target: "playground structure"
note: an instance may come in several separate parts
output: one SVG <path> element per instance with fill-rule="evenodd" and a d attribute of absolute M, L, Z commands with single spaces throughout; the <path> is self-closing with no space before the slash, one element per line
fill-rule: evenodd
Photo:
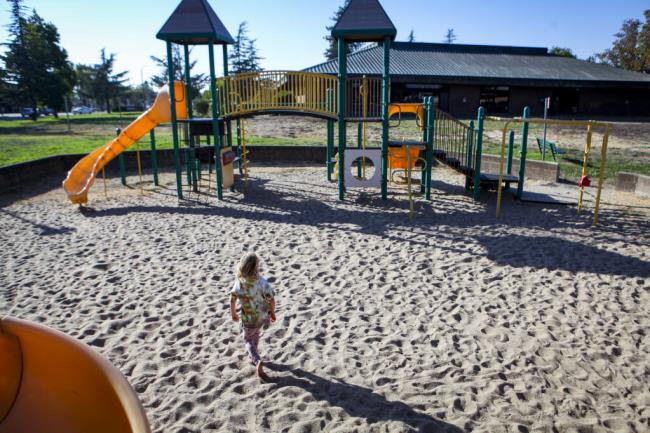
<path fill-rule="evenodd" d="M 228 69 L 228 47 L 234 40 L 206 0 L 183 0 L 156 36 L 166 42 L 168 65 L 172 65 L 173 44 L 182 45 L 184 54 L 184 82 L 175 81 L 173 67 L 168 69 L 169 81 L 175 83 L 167 93 L 162 92 L 153 107 L 120 134 L 118 138 L 84 158 L 70 173 L 64 185 L 72 202 L 82 204 L 87 201 L 87 192 L 99 171 L 114 157 L 119 157 L 122 184 L 126 183 L 122 152 L 150 130 L 154 180 L 157 184 L 154 126 L 162 122 L 171 122 L 177 197 L 183 200 L 185 183 L 192 192 L 200 192 L 203 180 L 201 154 L 208 153 L 208 193 L 214 178 L 214 190 L 218 199 L 223 199 L 224 189 L 235 189 L 235 165 L 243 181 L 247 183 L 250 171 L 250 154 L 246 129 L 246 119 L 263 114 L 289 114 L 315 117 L 327 121 L 326 167 L 328 180 L 338 182 L 338 198 L 343 201 L 348 188 L 378 188 L 383 200 L 388 198 L 388 183 L 394 180 L 393 171 L 399 168 L 406 177 L 412 209 L 412 171 L 420 172 L 420 192 L 429 201 L 431 197 L 431 171 L 435 160 L 455 170 L 466 178 L 465 187 L 478 202 L 484 188 L 497 189 L 500 204 L 503 189 L 517 183 L 517 197 L 521 200 L 525 177 L 527 133 L 523 137 L 518 176 L 511 173 L 513 153 L 510 145 L 505 169 L 493 173 L 482 171 L 485 111 L 479 108 L 476 122 L 465 123 L 435 107 L 431 98 L 425 97 L 422 103 L 390 103 L 390 46 L 398 32 L 377 0 L 351 0 L 331 32 L 338 45 L 338 76 L 296 71 L 265 71 L 230 75 Z M 210 71 L 211 117 L 194 118 L 190 90 L 185 84 L 190 82 L 190 46 L 208 45 Z M 353 42 L 377 42 L 383 46 L 383 72 L 381 77 L 347 76 L 347 45 Z M 400 125 L 405 114 L 414 118 L 422 133 L 422 140 L 391 139 L 389 130 Z M 370 122 L 381 123 L 381 141 L 369 147 L 366 128 Z M 348 122 L 358 123 L 357 149 L 348 147 L 346 135 Z M 214 45 L 222 45 L 224 76 L 216 77 Z M 170 111 L 152 120 L 150 113 L 158 111 L 165 97 Z M 366 168 L 370 161 L 379 175 L 368 177 Z M 594 219 L 597 223 L 601 179 Z M 539 120 L 516 120 L 511 122 L 528 124 Z M 181 145 L 184 145 L 185 162 L 181 165 Z M 589 142 L 585 154 L 585 168 L 589 155 Z M 577 206 L 582 209 L 582 192 Z M 603 154 L 601 171 L 606 162 Z"/>
<path fill-rule="evenodd" d="M 28 433 L 39 432 L 62 433 L 147 433 L 151 432 L 145 412 L 135 392 L 121 373 L 113 366 L 89 347 L 72 338 L 44 326 L 12 318 L 2 318 L 0 322 L 0 408 L 0 433 Z"/>
<path fill-rule="evenodd" d="M 154 129 L 157 125 L 171 121 L 172 105 L 177 117 L 183 118 L 186 116 L 185 107 L 186 96 L 184 86 L 181 82 L 175 82 L 171 89 L 175 89 L 180 99 L 177 100 L 169 96 L 175 92 L 166 87 L 161 90 L 152 106 L 118 135 L 119 136 L 104 146 L 97 149 L 77 163 L 72 169 L 63 183 L 63 187 L 72 203 L 82 204 L 88 202 L 88 193 L 98 173 L 112 160 Z M 171 104 L 170 100 L 176 100 L 175 104 Z"/>
<path fill-rule="evenodd" d="M 512 168 L 512 160 L 514 141 L 514 131 L 511 131 L 508 145 L 507 162 L 506 161 L 506 135 L 510 124 L 522 124 L 522 137 L 520 167 L 520 172 L 516 197 L 522 200 L 524 190 L 525 168 L 528 140 L 528 133 L 529 125 L 544 125 L 546 132 L 546 127 L 550 125 L 577 126 L 586 128 L 586 142 L 583 154 L 583 161 L 581 177 L 579 184 L 579 194 L 577 211 L 579 215 L 583 208 L 584 189 L 592 183 L 587 174 L 587 170 L 592 147 L 592 141 L 594 129 L 599 128 L 603 130 L 600 159 L 598 170 L 598 183 L 593 215 L 593 224 L 598 225 L 600 203 L 607 157 L 607 150 L 609 137 L 612 127 L 610 123 L 605 122 L 566 120 L 557 120 L 529 118 L 529 110 L 526 106 L 522 118 L 506 119 L 495 117 L 490 117 L 486 119 L 505 122 L 502 131 L 502 140 L 500 150 L 499 173 L 497 199 L 496 217 L 499 218 L 501 213 L 502 191 L 503 182 L 509 178 Z"/>

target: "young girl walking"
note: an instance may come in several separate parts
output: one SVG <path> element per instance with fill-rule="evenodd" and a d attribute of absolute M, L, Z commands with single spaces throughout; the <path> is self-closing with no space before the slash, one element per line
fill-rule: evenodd
<path fill-rule="evenodd" d="M 241 321 L 242 336 L 250 360 L 256 367 L 256 373 L 263 381 L 266 377 L 263 370 L 263 363 L 258 352 L 258 344 L 262 329 L 276 320 L 274 292 L 270 284 L 260 274 L 260 258 L 254 253 L 248 253 L 241 258 L 236 270 L 236 278 L 230 293 L 230 309 L 232 321 Z M 239 303 L 239 315 L 236 309 Z"/>

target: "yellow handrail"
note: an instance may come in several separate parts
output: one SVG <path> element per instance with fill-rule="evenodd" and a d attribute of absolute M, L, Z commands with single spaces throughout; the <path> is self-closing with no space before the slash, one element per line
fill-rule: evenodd
<path fill-rule="evenodd" d="M 337 77 L 330 75 L 305 72 L 285 71 L 263 71 L 259 72 L 242 73 L 220 78 L 217 83 L 220 88 L 228 88 L 229 92 L 220 92 L 220 112 L 222 116 L 229 117 L 240 116 L 254 112 L 275 111 L 298 111 L 335 118 L 338 112 L 336 103 L 328 108 L 328 89 L 335 93 L 333 100 L 336 101 Z"/>

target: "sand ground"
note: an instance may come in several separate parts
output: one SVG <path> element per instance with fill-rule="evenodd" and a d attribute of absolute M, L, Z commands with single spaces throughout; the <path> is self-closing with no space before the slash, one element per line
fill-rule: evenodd
<path fill-rule="evenodd" d="M 299 167 L 288 168 L 254 167 L 246 192 L 228 193 L 222 203 L 207 195 L 193 194 L 179 204 L 173 190 L 173 176 L 165 174 L 161 188 L 127 189 L 110 179 L 107 198 L 99 181 L 91 191 L 91 205 L 82 211 L 68 204 L 59 188 L 33 196 L 2 196 L 0 211 L 0 312 L 57 328 L 91 345 L 124 373 L 139 394 L 155 432 L 580 432 L 650 432 L 650 221 L 636 209 L 604 206 L 599 227 L 592 227 L 589 212 L 577 217 L 574 208 L 506 201 L 502 219 L 494 220 L 494 193 L 485 193 L 482 202 L 474 203 L 462 188 L 462 179 L 444 168 L 435 169 L 433 202 L 417 201 L 415 217 L 410 221 L 404 190 L 394 190 L 386 203 L 373 191 L 351 191 L 345 203 L 337 202 L 335 185 L 325 182 L 323 168 Z M 227 299 L 236 260 L 247 250 L 256 250 L 264 259 L 264 273 L 277 290 L 278 322 L 265 332 L 260 350 L 270 364 L 271 383 L 259 384 L 245 358 L 237 326 L 229 320 Z M 45 191 L 61 179 L 45 179 L 36 189 Z"/>

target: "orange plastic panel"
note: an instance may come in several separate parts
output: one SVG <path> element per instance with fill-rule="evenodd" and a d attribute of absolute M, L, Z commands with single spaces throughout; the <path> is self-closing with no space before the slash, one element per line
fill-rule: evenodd
<path fill-rule="evenodd" d="M 396 169 L 408 169 L 408 152 L 410 152 L 411 162 L 411 168 L 412 170 L 415 166 L 420 153 L 420 148 L 395 147 L 389 147 L 388 150 L 389 167 L 393 170 Z"/>
<path fill-rule="evenodd" d="M 2 319 L 2 329 L 18 338 L 22 352 L 22 378 L 17 397 L 8 415 L 0 424 L 0 433 L 32 433 L 37 432 L 60 433 L 150 433 L 146 415 L 134 391 L 120 372 L 107 361 L 87 346 L 63 334 L 43 326 L 11 318 Z"/>
<path fill-rule="evenodd" d="M 423 125 L 424 115 L 424 109 L 423 104 L 419 103 L 390 103 L 388 109 L 388 119 L 397 114 L 402 114 L 406 113 L 415 114 L 417 117 L 420 125 Z"/>
<path fill-rule="evenodd" d="M 83 204 L 88 201 L 88 192 L 94 182 L 96 175 L 112 160 L 148 133 L 159 124 L 171 122 L 171 102 L 168 88 L 164 87 L 159 93 L 153 105 L 145 112 L 123 130 L 119 136 L 91 153 L 79 161 L 71 170 L 63 183 L 63 187 L 72 203 Z M 187 115 L 185 85 L 177 80 L 174 84 L 177 119 L 185 119 Z"/>

